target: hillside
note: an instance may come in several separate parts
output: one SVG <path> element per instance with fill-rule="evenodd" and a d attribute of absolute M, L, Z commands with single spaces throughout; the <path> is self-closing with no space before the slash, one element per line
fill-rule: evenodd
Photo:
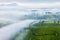
<path fill-rule="evenodd" d="M 14 40 L 60 40 L 60 22 L 59 24 L 57 20 L 56 23 L 54 21 L 50 22 L 46 21 L 42 21 L 42 22 L 37 23 L 32 26 L 29 27 L 29 29 L 28 33 L 26 32 L 24 33 L 27 33 L 26 37 L 23 39 L 21 39 L 22 37 L 20 34 L 16 37 L 15 38 Z M 21 37 L 21 38 L 20 38 L 20 37 Z"/>

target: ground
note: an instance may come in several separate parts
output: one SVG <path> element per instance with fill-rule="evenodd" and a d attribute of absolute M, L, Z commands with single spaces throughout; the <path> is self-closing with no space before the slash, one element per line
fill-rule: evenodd
<path fill-rule="evenodd" d="M 29 27 L 29 29 L 28 33 L 24 39 L 25 40 L 60 40 L 60 23 L 58 22 L 53 22 L 55 21 L 51 22 L 45 21 L 46 22 L 43 21 L 38 23 L 37 23 L 32 26 Z M 19 39 L 18 38 L 18 40 L 19 40 Z"/>

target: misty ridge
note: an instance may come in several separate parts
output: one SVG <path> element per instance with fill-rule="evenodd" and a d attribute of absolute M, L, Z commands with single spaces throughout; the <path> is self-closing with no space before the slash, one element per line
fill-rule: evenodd
<path fill-rule="evenodd" d="M 60 19 L 59 17 L 60 13 L 60 9 L 58 8 L 35 8 L 37 9 L 32 8 L 28 8 L 16 5 L 18 4 L 16 3 L 4 3 L 6 4 L 3 3 L 1 4 L 0 5 L 1 9 L 0 7 L 0 11 L 1 15 L 0 13 L 0 18 L 4 18 L 13 19 L 14 21 L 14 19 L 18 20 L 31 19 L 48 19 L 47 14 L 49 16 L 53 16 L 53 18 L 56 17 L 54 18 L 58 17 L 56 18 Z M 55 16 L 54 17 L 54 15 L 55 15 Z M 22 18 L 21 19 L 21 17 L 22 17 Z"/>

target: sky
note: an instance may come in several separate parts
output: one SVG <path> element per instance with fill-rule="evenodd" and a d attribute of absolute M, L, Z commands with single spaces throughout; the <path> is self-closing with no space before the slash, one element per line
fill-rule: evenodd
<path fill-rule="evenodd" d="M 32 2 L 36 3 L 40 2 L 38 3 L 43 2 L 59 2 L 60 0 L 0 0 L 0 2 L 10 2 L 14 1 L 21 2 L 31 2 L 34 3 Z"/>
<path fill-rule="evenodd" d="M 0 3 L 4 3 L 4 4 L 8 2 L 9 4 L 9 2 L 12 3 L 17 3 L 18 6 L 23 6 L 31 8 L 45 8 L 43 7 L 49 8 L 47 7 L 52 8 L 50 7 L 55 8 L 59 8 L 60 6 L 59 7 L 60 3 L 60 0 L 0 0 Z"/>

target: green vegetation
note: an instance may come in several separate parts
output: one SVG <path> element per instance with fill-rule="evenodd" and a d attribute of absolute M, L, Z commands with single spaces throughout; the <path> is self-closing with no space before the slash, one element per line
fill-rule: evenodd
<path fill-rule="evenodd" d="M 29 27 L 29 31 L 25 38 L 23 39 L 26 40 L 60 40 L 60 21 L 48 21 L 50 22 L 46 21 L 42 21 L 42 22 L 37 23 L 32 26 Z M 17 39 L 16 38 L 16 40 L 17 40 Z M 19 39 L 18 38 L 18 40 L 19 40 Z"/>

